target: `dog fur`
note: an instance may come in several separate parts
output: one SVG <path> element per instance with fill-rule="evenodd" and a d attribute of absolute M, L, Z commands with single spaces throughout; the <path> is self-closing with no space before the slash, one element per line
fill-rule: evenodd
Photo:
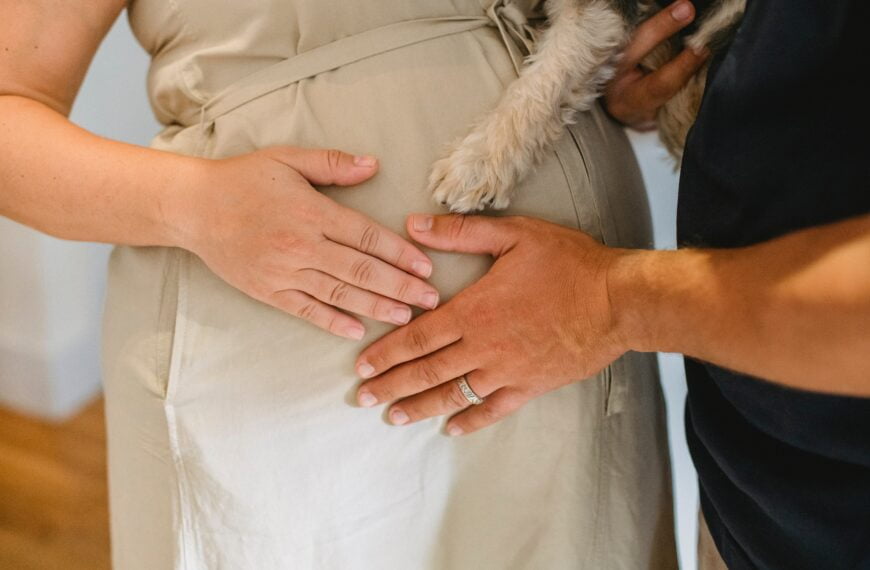
<path fill-rule="evenodd" d="M 445 157 L 434 164 L 429 178 L 429 189 L 437 200 L 455 212 L 468 213 L 490 206 L 500 209 L 509 206 L 511 190 L 532 170 L 543 155 L 564 133 L 565 126 L 571 123 L 576 112 L 589 110 L 613 74 L 616 61 L 637 25 L 657 11 L 657 6 L 649 0 L 547 0 L 545 6 L 549 26 L 543 33 L 519 78 L 510 85 L 496 108 L 477 123 L 468 135 L 451 145 Z M 697 18 L 697 29 L 683 42 L 675 39 L 661 45 L 643 61 L 642 66 L 652 72 L 670 59 L 685 45 L 696 50 L 705 48 L 715 51 L 726 48 L 744 12 L 745 0 L 719 0 Z M 687 133 L 697 115 L 704 89 L 707 71 L 706 65 L 679 93 L 660 109 L 657 119 L 661 140 L 674 158 L 680 160 Z"/>

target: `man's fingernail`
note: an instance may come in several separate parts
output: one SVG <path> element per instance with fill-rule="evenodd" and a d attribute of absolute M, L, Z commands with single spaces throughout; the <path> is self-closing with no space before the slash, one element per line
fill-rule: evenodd
<path fill-rule="evenodd" d="M 378 402 L 375 396 L 369 392 L 361 391 L 358 395 L 358 403 L 362 406 L 368 408 L 375 406 Z"/>
<path fill-rule="evenodd" d="M 358 325 L 350 325 L 344 329 L 344 333 L 347 337 L 356 340 L 361 340 L 365 334 L 365 330 L 362 326 Z"/>
<path fill-rule="evenodd" d="M 679 2 L 676 6 L 671 9 L 671 14 L 675 21 L 684 21 L 691 17 L 692 9 L 688 2 Z"/>
<path fill-rule="evenodd" d="M 408 423 L 410 420 L 409 416 L 403 411 L 399 409 L 394 409 L 389 412 L 390 421 L 395 425 L 402 425 Z"/>
<path fill-rule="evenodd" d="M 434 309 L 438 305 L 439 297 L 438 293 L 434 292 L 427 292 L 422 295 L 421 300 L 421 305 L 426 308 L 430 309 Z"/>
<path fill-rule="evenodd" d="M 447 431 L 450 436 L 459 436 L 463 434 L 464 433 L 462 429 L 458 426 L 454 425 L 448 427 Z"/>
<path fill-rule="evenodd" d="M 402 325 L 406 324 L 410 321 L 411 317 L 411 310 L 406 307 L 397 307 L 391 310 L 390 317 L 394 324 Z"/>
<path fill-rule="evenodd" d="M 434 219 L 431 215 L 414 215 L 413 218 L 412 226 L 415 231 L 424 232 L 431 230 L 433 226 Z"/>
<path fill-rule="evenodd" d="M 363 167 L 370 168 L 377 164 L 377 159 L 376 157 L 365 155 L 367 156 L 355 156 L 353 160 L 354 165 L 359 167 Z"/>
<path fill-rule="evenodd" d="M 367 363 L 361 363 L 357 368 L 357 372 L 360 377 L 366 379 L 371 377 L 374 375 L 375 371 L 374 367 Z"/>
<path fill-rule="evenodd" d="M 423 278 L 427 278 L 431 276 L 433 267 L 431 263 L 427 261 L 416 261 L 412 263 L 412 270 Z"/>

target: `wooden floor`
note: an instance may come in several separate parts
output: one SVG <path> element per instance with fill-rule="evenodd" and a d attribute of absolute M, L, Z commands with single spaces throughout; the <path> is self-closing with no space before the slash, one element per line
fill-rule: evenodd
<path fill-rule="evenodd" d="M 107 503 L 105 437 L 102 401 L 97 401 L 71 420 L 60 424 L 54 424 L 33 420 L 0 408 L 0 570 L 100 570 L 110 568 Z"/>

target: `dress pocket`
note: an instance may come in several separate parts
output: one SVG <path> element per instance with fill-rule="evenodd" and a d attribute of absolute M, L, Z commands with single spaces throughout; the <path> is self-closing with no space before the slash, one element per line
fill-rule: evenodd
<path fill-rule="evenodd" d="M 163 400 L 170 400 L 174 394 L 177 386 L 180 364 L 180 348 L 183 332 L 183 312 L 186 306 L 187 285 L 186 278 L 186 270 L 189 254 L 182 249 L 169 249 L 167 253 L 167 259 L 164 269 L 163 280 L 158 308 L 158 329 L 159 341 L 157 345 L 156 366 L 157 377 L 161 383 Z"/>
<path fill-rule="evenodd" d="M 603 411 L 605 418 L 620 413 L 624 407 L 624 400 L 626 384 L 624 380 L 624 376 L 616 373 L 615 369 L 621 368 L 615 363 L 606 367 L 600 374 L 603 396 Z"/>
<path fill-rule="evenodd" d="M 564 137 L 556 144 L 555 151 L 565 176 L 575 210 L 577 227 L 605 245 L 636 247 L 647 242 L 643 212 L 648 211 L 643 185 L 636 168 L 636 162 L 630 146 L 621 129 L 610 121 L 595 105 L 590 111 L 578 115 L 576 124 L 568 128 Z M 624 372 L 625 368 L 617 361 L 604 369 L 596 378 L 600 385 L 602 396 L 602 410 L 606 417 L 623 411 L 630 381 Z M 622 226 L 637 225 L 635 230 L 627 230 Z"/>
<path fill-rule="evenodd" d="M 575 215 L 576 227 L 587 233 L 599 241 L 605 243 L 603 232 L 601 213 L 599 205 L 595 195 L 591 173 L 586 154 L 578 136 L 573 133 L 570 129 L 566 129 L 566 134 L 554 145 L 554 151 L 560 165 L 566 181 Z"/>
<path fill-rule="evenodd" d="M 577 227 L 602 243 L 606 243 L 600 208 L 600 201 L 596 199 L 592 181 L 583 148 L 578 137 L 569 131 L 557 146 L 555 150 L 565 176 L 575 210 Z M 602 409 L 605 417 L 610 415 L 622 405 L 614 400 L 621 391 L 621 379 L 614 377 L 612 366 L 610 365 L 595 377 L 600 386 L 600 390 L 603 395 Z"/>

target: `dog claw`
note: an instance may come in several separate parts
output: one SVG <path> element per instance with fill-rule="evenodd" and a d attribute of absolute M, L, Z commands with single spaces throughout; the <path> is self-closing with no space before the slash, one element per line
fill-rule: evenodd
<path fill-rule="evenodd" d="M 509 204 L 508 193 L 514 181 L 505 179 L 504 174 L 496 175 L 512 170 L 498 164 L 500 154 L 490 148 L 485 137 L 473 133 L 464 139 L 454 144 L 451 152 L 434 164 L 429 180 L 429 188 L 437 202 L 455 212 L 467 213 L 482 210 L 488 207 L 503 208 Z"/>

